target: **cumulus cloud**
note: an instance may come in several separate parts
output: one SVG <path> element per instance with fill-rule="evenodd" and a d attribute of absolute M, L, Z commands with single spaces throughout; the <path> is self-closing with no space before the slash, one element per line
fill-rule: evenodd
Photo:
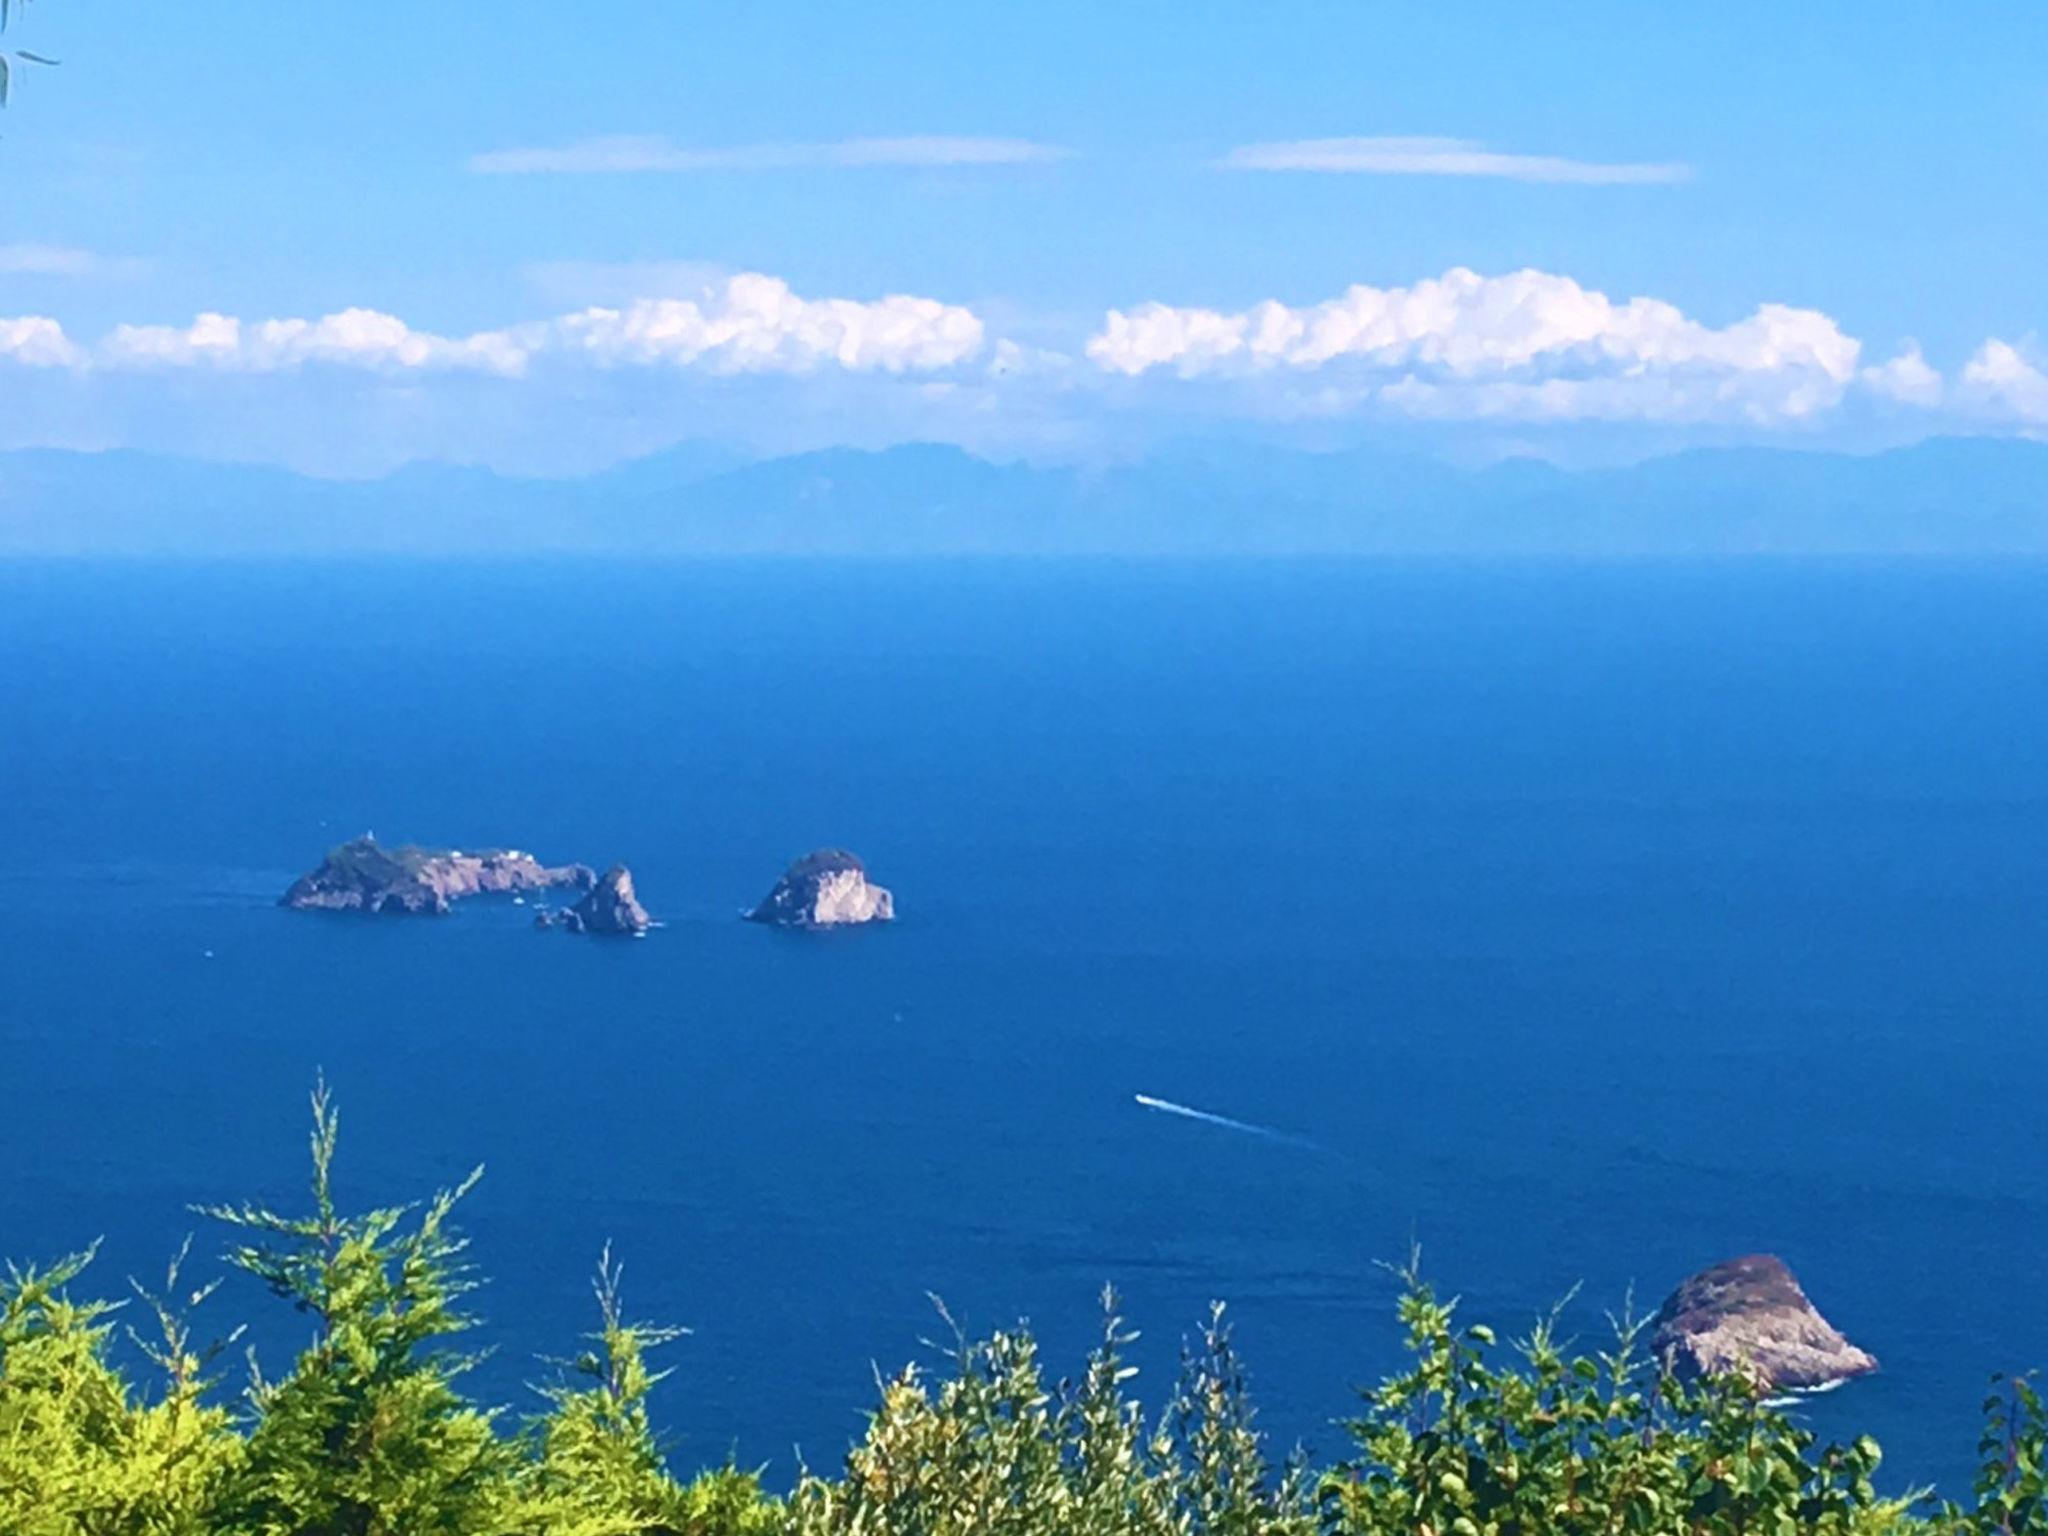
<path fill-rule="evenodd" d="M 45 317 L 0 318 L 0 359 L 27 367 L 78 367 L 86 360 L 83 351 L 70 341 L 58 321 Z"/>
<path fill-rule="evenodd" d="M 108 256 L 77 248 L 44 244 L 19 242 L 0 245 L 0 275 L 124 279 L 141 275 L 147 268 L 147 263 L 135 258 Z"/>
<path fill-rule="evenodd" d="M 318 363 L 382 371 L 458 369 L 514 376 L 524 370 L 529 352 L 507 332 L 485 332 L 457 339 L 414 330 L 398 317 L 365 308 L 353 308 L 316 319 L 287 318 L 247 323 L 236 317 L 204 312 L 187 327 L 122 325 L 98 349 L 98 362 L 110 368 L 210 367 L 239 372 L 276 372 Z"/>
<path fill-rule="evenodd" d="M 1316 304 L 1265 302 L 1233 311 L 1150 302 L 1108 312 L 1086 337 L 1086 320 L 900 293 L 867 299 L 800 294 L 781 278 L 682 263 L 534 267 L 535 317 L 489 330 L 444 333 L 362 306 L 310 318 L 248 318 L 208 311 L 183 324 L 126 324 L 94 340 L 73 337 L 51 316 L 0 317 L 0 367 L 24 391 L 50 393 L 49 371 L 67 371 L 78 397 L 142 399 L 164 374 L 218 375 L 220 392 L 281 398 L 404 397 L 406 411 L 542 411 L 544 402 L 664 400 L 766 421 L 783 409 L 869 418 L 885 406 L 905 435 L 920 435 L 916 416 L 981 423 L 992 441 L 1028 417 L 1036 434 L 1100 432 L 1105 421 L 1179 412 L 1269 421 L 1709 424 L 1775 431 L 1863 412 L 1896 426 L 1903 410 L 1940 423 L 2048 427 L 2048 369 L 2028 344 L 1992 340 L 1946 378 L 1910 340 L 1888 357 L 1865 362 L 1863 345 L 1821 310 L 1771 303 L 1717 325 L 1654 297 L 1615 298 L 1560 274 L 1531 270 L 1488 276 L 1461 267 L 1405 286 L 1356 286 Z M 303 373 L 302 394 L 271 387 L 270 378 Z"/>
<path fill-rule="evenodd" d="M 1884 363 L 1862 369 L 1857 380 L 1862 386 L 1879 396 L 1901 404 L 1930 409 L 1941 404 L 1944 392 L 1944 382 L 1940 372 L 1927 363 L 1917 343 L 1908 342 L 1898 355 Z"/>
<path fill-rule="evenodd" d="M 72 344 L 54 319 L 0 319 L 0 357 L 31 366 L 78 366 L 113 372 L 188 369 L 259 375 L 319 367 L 387 374 L 454 372 L 514 378 L 543 363 L 611 369 L 658 366 L 723 374 L 807 374 L 830 368 L 855 373 L 911 374 L 943 371 L 975 357 L 984 348 L 984 322 L 970 309 L 919 296 L 893 295 L 870 301 L 800 296 L 778 278 L 744 272 L 702 286 L 694 298 L 644 298 L 619 307 L 591 307 L 557 317 L 456 337 L 415 329 L 397 316 L 359 307 L 320 317 L 253 320 L 205 312 L 186 325 L 121 325 L 90 350 Z"/>
<path fill-rule="evenodd" d="M 468 169 L 481 174 L 605 174 L 661 172 L 754 171 L 819 168 L 940 167 L 1030 164 L 1065 158 L 1067 150 L 1023 139 L 961 136 L 919 136 L 856 139 L 824 143 L 774 144 L 716 147 L 680 146 L 661 136 L 630 135 L 587 138 L 563 146 L 516 148 L 480 153 L 469 158 Z"/>
<path fill-rule="evenodd" d="M 782 280 L 758 274 L 739 274 L 701 299 L 646 299 L 625 308 L 593 307 L 555 322 L 549 343 L 604 366 L 631 364 L 702 365 L 721 372 L 807 372 L 828 364 L 854 371 L 912 372 L 945 369 L 976 355 L 983 345 L 984 324 L 971 310 L 922 297 L 895 295 L 871 302 L 801 298 Z"/>
<path fill-rule="evenodd" d="M 1110 313 L 1086 351 L 1100 369 L 1129 377 L 1165 369 L 1183 378 L 1325 374 L 1394 408 L 1434 414 L 1517 415 L 1539 419 L 1614 418 L 1800 417 L 1834 404 L 1855 379 L 1860 344 L 1820 311 L 1767 303 L 1730 326 L 1710 327 L 1662 300 L 1640 297 L 1619 303 L 1562 275 L 1526 270 L 1491 278 L 1460 268 L 1401 289 L 1358 285 L 1323 303 L 1297 308 L 1270 301 L 1237 313 L 1149 304 Z"/>
<path fill-rule="evenodd" d="M 1475 141 L 1438 137 L 1349 137 L 1261 143 L 1235 147 L 1218 163 L 1227 169 L 1508 179 L 1532 183 L 1625 184 L 1661 184 L 1688 180 L 1691 168 L 1678 163 L 1595 163 L 1560 157 L 1497 152 Z"/>
<path fill-rule="evenodd" d="M 1996 339 L 1986 341 L 1963 368 L 1963 383 L 1979 404 L 1990 411 L 2031 424 L 2048 424 L 2048 374 L 2016 345 Z"/>

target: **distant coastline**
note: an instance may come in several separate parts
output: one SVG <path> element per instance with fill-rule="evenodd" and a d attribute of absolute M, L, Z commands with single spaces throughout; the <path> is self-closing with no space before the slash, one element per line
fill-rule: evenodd
<path fill-rule="evenodd" d="M 964 557 L 1234 558 L 1251 556 L 1624 557 L 1834 554 L 1869 556 L 2048 555 L 2048 444 L 2018 439 L 1939 438 L 1869 456 L 1789 449 L 1697 449 L 1620 468 L 1567 471 L 1537 459 L 1509 459 L 1468 471 L 1413 453 L 1368 450 L 1316 453 L 1218 443 L 1181 444 L 1128 464 L 1093 466 L 992 462 L 947 445 L 915 444 L 874 452 L 838 448 L 745 464 L 693 444 L 574 480 L 515 479 L 472 468 L 417 463 L 373 481 L 316 480 L 276 467 L 214 463 L 127 451 L 20 450 L 0 455 L 0 556 L 254 558 L 419 556 L 504 559 L 543 555 L 901 559 Z"/>

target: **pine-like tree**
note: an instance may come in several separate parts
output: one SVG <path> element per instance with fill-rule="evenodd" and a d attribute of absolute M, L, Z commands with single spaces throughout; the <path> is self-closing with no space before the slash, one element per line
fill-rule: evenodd
<path fill-rule="evenodd" d="M 233 1529 L 254 1536 L 497 1536 L 512 1528 L 516 1451 L 494 1428 L 493 1415 L 468 1403 L 454 1384 L 475 1358 L 448 1350 L 445 1341 L 473 1326 L 459 1301 L 473 1286 L 449 1217 L 482 1170 L 418 1208 L 386 1207 L 352 1218 L 338 1212 L 331 1181 L 339 1121 L 323 1083 L 313 1095 L 311 1215 L 289 1216 L 256 1206 L 210 1207 L 207 1213 L 249 1235 L 229 1259 L 315 1320 L 316 1334 L 282 1380 L 252 1382 L 249 1449 L 222 1511 Z"/>

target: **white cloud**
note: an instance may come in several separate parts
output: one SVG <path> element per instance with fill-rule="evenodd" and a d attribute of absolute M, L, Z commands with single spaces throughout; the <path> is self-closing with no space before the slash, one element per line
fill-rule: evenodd
<path fill-rule="evenodd" d="M 188 327 L 122 325 L 99 348 L 98 361 L 112 369 L 205 366 L 240 372 L 276 372 L 313 364 L 330 364 L 379 371 L 455 369 L 515 376 L 526 368 L 527 350 L 506 332 L 486 332 L 459 339 L 416 331 L 395 316 L 364 308 L 353 308 L 316 319 L 273 319 L 250 323 L 218 313 L 203 313 Z"/>
<path fill-rule="evenodd" d="M 1543 418 L 1776 419 L 1805 416 L 1835 404 L 1854 380 L 1861 345 L 1822 312 L 1770 303 L 1724 328 L 1706 326 L 1665 301 L 1638 297 L 1621 304 L 1564 276 L 1529 269 L 1491 278 L 1460 268 L 1402 289 L 1354 286 L 1333 300 L 1296 309 L 1271 300 L 1239 313 L 1151 304 L 1109 314 L 1086 350 L 1099 369 L 1129 376 L 1168 369 L 1182 378 L 1301 376 L 1327 371 L 1347 387 L 1325 398 L 1372 397 L 1400 410 Z"/>
<path fill-rule="evenodd" d="M 651 400 L 696 414 L 722 409 L 758 436 L 781 410 L 870 420 L 885 412 L 901 436 L 971 419 L 991 442 L 1027 418 L 1032 433 L 1081 437 L 1158 412 L 1294 423 L 1412 422 L 1713 424 L 1776 431 L 1864 411 L 1895 427 L 1911 411 L 1931 426 L 2048 428 L 2048 366 L 2028 345 L 1992 340 L 1945 378 L 1910 340 L 1887 358 L 1864 363 L 1864 346 L 1823 311 L 1773 303 L 1716 326 L 1656 297 L 1613 298 L 1563 275 L 1530 269 L 1490 277 L 1462 268 L 1404 286 L 1354 286 L 1318 304 L 1263 302 L 1237 311 L 1150 303 L 1109 311 L 1077 347 L 1086 320 L 900 293 L 865 299 L 800 294 L 779 277 L 679 263 L 542 266 L 526 273 L 535 290 L 555 290 L 514 324 L 466 333 L 418 329 L 401 317 L 361 306 L 318 317 L 255 319 L 208 311 L 184 325 L 124 324 L 89 342 L 46 315 L 0 318 L 0 369 L 22 391 L 51 393 L 47 371 L 68 370 L 82 382 L 100 375 L 100 400 L 145 401 L 168 372 L 220 377 L 204 400 L 377 398 L 416 413 L 543 412 L 549 402 L 607 400 L 628 417 Z M 305 383 L 289 391 L 269 381 L 301 373 Z"/>
<path fill-rule="evenodd" d="M 83 351 L 70 341 L 57 321 L 50 317 L 0 318 L 0 359 L 27 367 L 77 367 L 86 360 Z"/>
<path fill-rule="evenodd" d="M 1250 144 L 1233 149 L 1218 163 L 1225 168 L 1246 170 L 1494 178 L 1540 183 L 1617 184 L 1664 184 L 1690 179 L 1690 167 L 1674 163 L 1594 163 L 1560 157 L 1497 152 L 1471 140 L 1435 137 L 1349 137 Z"/>
<path fill-rule="evenodd" d="M 703 147 L 679 146 L 662 136 L 610 136 L 583 139 L 564 146 L 517 148 L 480 153 L 469 158 L 469 170 L 485 174 L 602 174 L 664 172 L 751 171 L 786 169 L 979 166 L 1039 163 L 1066 157 L 1065 149 L 1021 139 L 956 136 L 921 136 L 856 139 L 825 143 Z"/>
<path fill-rule="evenodd" d="M 1908 342 L 1898 355 L 1883 364 L 1864 368 L 1858 376 L 1858 383 L 1873 393 L 1901 404 L 1931 409 L 1941 403 L 1944 391 L 1942 374 L 1927 363 L 1917 343 Z"/>
<path fill-rule="evenodd" d="M 625 308 L 591 308 L 555 322 L 549 346 L 578 354 L 601 366 L 640 364 L 701 365 L 720 372 L 808 372 L 826 364 L 857 372 L 878 370 L 891 373 L 945 369 L 976 355 L 983 345 L 984 325 L 971 310 L 922 297 L 894 295 L 870 302 L 801 298 L 782 280 L 758 274 L 739 274 L 698 299 L 646 299 Z"/>
<path fill-rule="evenodd" d="M 1003 165 L 1040 163 L 1067 158 L 1070 152 L 1063 148 L 1020 139 L 943 136 L 912 136 L 853 140 L 823 147 L 827 164 L 852 167 Z"/>
<path fill-rule="evenodd" d="M 1963 368 L 1963 383 L 1980 405 L 1995 414 L 2010 416 L 2031 424 L 2048 424 L 2048 374 L 2018 347 L 1998 339 L 1987 340 Z"/>
<path fill-rule="evenodd" d="M 134 278 L 146 271 L 148 264 L 136 258 L 112 257 L 77 248 L 34 243 L 13 243 L 0 246 L 0 275 L 119 279 Z"/>
<path fill-rule="evenodd" d="M 320 317 L 253 320 L 205 312 L 185 326 L 121 325 L 90 351 L 71 343 L 55 320 L 32 317 L 0 321 L 0 356 L 33 366 L 90 366 L 110 373 L 190 368 L 263 375 L 317 366 L 387 374 L 461 372 L 513 378 L 545 363 L 615 369 L 646 367 L 688 368 L 711 374 L 807 374 L 830 368 L 853 373 L 928 374 L 952 368 L 983 351 L 984 322 L 971 309 L 920 296 L 892 295 L 871 301 L 802 297 L 779 278 L 747 272 L 700 285 L 692 298 L 645 298 L 458 337 L 416 330 L 397 316 L 359 307 Z"/>
<path fill-rule="evenodd" d="M 1033 346 L 1004 338 L 995 342 L 986 371 L 989 377 L 1038 380 L 1071 378 L 1078 365 L 1073 357 L 1055 349 Z"/>

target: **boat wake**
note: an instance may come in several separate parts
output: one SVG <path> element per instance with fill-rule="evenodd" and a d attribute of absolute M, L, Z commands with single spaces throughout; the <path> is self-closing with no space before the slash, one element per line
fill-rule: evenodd
<path fill-rule="evenodd" d="M 1321 1151 L 1320 1147 L 1306 1139 L 1272 1128 L 1258 1125 L 1141 1093 L 1132 1096 L 1138 1105 L 1146 1109 L 1281 1143 Z"/>
<path fill-rule="evenodd" d="M 1779 1409 L 1794 1407 L 1805 1401 L 1833 1392 L 1845 1384 L 1845 1379 L 1836 1379 L 1810 1387 L 1788 1388 L 1782 1394 L 1764 1398 L 1762 1406 Z"/>

